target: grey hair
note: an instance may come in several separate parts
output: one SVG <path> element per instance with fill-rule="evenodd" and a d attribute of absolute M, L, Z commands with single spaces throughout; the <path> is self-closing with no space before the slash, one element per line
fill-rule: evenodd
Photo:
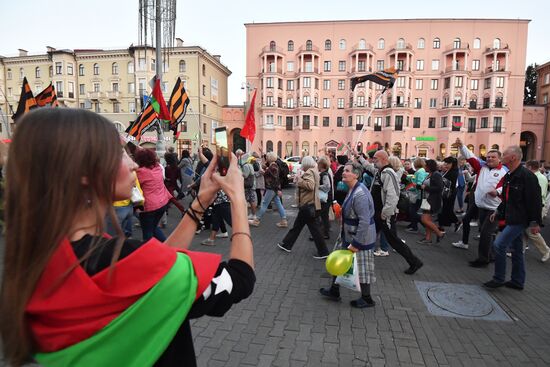
<path fill-rule="evenodd" d="M 318 165 L 312 156 L 306 156 L 302 158 L 301 163 L 301 167 L 304 172 L 311 168 L 315 167 Z"/>
<path fill-rule="evenodd" d="M 523 157 L 523 153 L 521 149 L 518 145 L 512 145 L 507 148 L 512 155 L 516 156 L 519 161 L 521 161 Z"/>
<path fill-rule="evenodd" d="M 236 155 L 243 154 L 244 153 L 242 149 L 237 149 L 235 153 Z"/>
<path fill-rule="evenodd" d="M 392 167 L 395 171 L 399 170 L 403 165 L 399 157 L 395 156 L 390 156 L 389 158 L 389 162 Z"/>
<path fill-rule="evenodd" d="M 357 162 L 349 162 L 344 165 L 346 166 L 351 166 L 352 168 L 352 172 L 356 175 L 358 180 L 359 180 L 362 178 L 363 172 L 363 168 L 361 164 Z"/>
<path fill-rule="evenodd" d="M 266 154 L 266 161 L 270 163 L 276 161 L 278 157 L 276 153 L 272 151 Z"/>

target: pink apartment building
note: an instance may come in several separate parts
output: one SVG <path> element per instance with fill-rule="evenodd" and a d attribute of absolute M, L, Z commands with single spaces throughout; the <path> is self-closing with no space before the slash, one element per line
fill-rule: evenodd
<path fill-rule="evenodd" d="M 360 150 L 375 143 L 402 157 L 418 156 L 437 157 L 456 153 L 452 145 L 458 136 L 477 154 L 482 155 L 493 146 L 501 148 L 511 144 L 519 144 L 521 131 L 528 20 L 496 19 L 407 19 L 392 20 L 323 21 L 247 24 L 246 64 L 247 82 L 258 89 L 256 104 L 257 136 L 251 149 L 277 152 L 280 156 L 305 155 L 321 155 L 335 149 L 339 142 L 354 144 L 364 126 L 365 128 L 358 145 Z M 393 88 L 377 99 L 383 89 L 372 83 L 363 83 L 351 91 L 349 78 L 390 67 L 400 70 Z"/>

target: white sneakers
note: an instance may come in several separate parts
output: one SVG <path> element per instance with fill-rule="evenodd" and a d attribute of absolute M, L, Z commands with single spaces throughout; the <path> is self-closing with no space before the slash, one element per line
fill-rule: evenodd
<path fill-rule="evenodd" d="M 215 235 L 217 236 L 215 237 L 220 238 L 228 238 L 229 236 L 227 232 L 222 232 Z"/>
<path fill-rule="evenodd" d="M 460 241 L 452 243 L 452 247 L 453 246 L 456 248 L 464 249 L 468 249 L 469 247 L 469 245 L 468 244 L 464 244 L 462 240 L 460 240 Z"/>
<path fill-rule="evenodd" d="M 374 257 L 375 256 L 384 257 L 389 256 L 389 253 L 390 252 L 381 250 L 377 250 L 373 252 Z"/>
<path fill-rule="evenodd" d="M 546 252 L 546 253 L 541 259 L 542 262 L 545 262 L 550 259 L 550 250 Z"/>

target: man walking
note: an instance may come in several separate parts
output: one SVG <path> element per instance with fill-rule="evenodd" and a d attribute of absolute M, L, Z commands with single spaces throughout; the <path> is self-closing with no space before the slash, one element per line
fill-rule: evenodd
<path fill-rule="evenodd" d="M 529 239 L 533 242 L 535 246 L 541 253 L 543 255 L 541 259 L 542 262 L 546 262 L 550 257 L 550 249 L 547 245 L 545 240 L 540 233 L 533 234 L 529 228 L 524 233 L 523 239 L 526 246 Z M 548 187 L 548 181 L 544 175 L 540 171 L 540 165 L 539 161 L 535 160 L 531 160 L 526 163 L 526 168 L 533 172 L 537 178 L 541 191 L 541 197 L 542 203 L 540 204 L 544 207 L 547 195 Z M 541 219 L 543 215 L 543 210 L 541 213 Z"/>
<path fill-rule="evenodd" d="M 521 165 L 522 151 L 519 146 L 510 146 L 504 152 L 502 162 L 509 168 L 509 172 L 501 179 L 502 186 L 499 190 L 502 200 L 497 212 L 492 214 L 490 219 L 496 222 L 497 218 L 505 220 L 505 227 L 494 242 L 493 247 L 495 254 L 495 268 L 493 279 L 483 284 L 488 288 L 497 288 L 503 286 L 519 290 L 523 289 L 525 281 L 525 268 L 522 237 L 524 231 L 528 229 L 533 235 L 540 232 L 542 203 L 541 192 L 536 176 L 529 170 Z M 512 272 L 510 281 L 505 282 L 506 270 L 506 254 L 507 248 L 511 248 L 512 254 Z"/>
<path fill-rule="evenodd" d="M 477 209 L 479 217 L 479 221 L 481 225 L 477 259 L 469 262 L 470 266 L 479 268 L 488 266 L 490 259 L 490 253 L 492 238 L 497 228 L 497 223 L 489 220 L 490 215 L 495 211 L 501 202 L 500 198 L 496 195 L 495 189 L 508 170 L 501 164 L 501 153 L 497 150 L 491 150 L 487 153 L 486 162 L 475 156 L 468 148 L 464 146 L 458 137 L 456 143 L 461 153 L 472 167 L 476 175 L 474 195 L 474 205 L 470 205 L 466 214 L 462 220 L 463 231 L 462 240 L 451 244 L 457 248 L 468 249 L 468 244 L 470 229 L 470 222 Z"/>

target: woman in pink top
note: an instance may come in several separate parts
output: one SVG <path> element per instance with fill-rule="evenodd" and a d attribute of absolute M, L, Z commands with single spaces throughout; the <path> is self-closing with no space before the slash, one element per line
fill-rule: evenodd
<path fill-rule="evenodd" d="M 143 235 L 143 241 L 147 241 L 151 238 L 154 237 L 160 241 L 166 241 L 164 233 L 158 228 L 158 224 L 167 207 L 168 202 L 172 196 L 166 188 L 164 182 L 163 169 L 158 162 L 157 156 L 154 151 L 147 149 L 138 149 L 135 153 L 134 158 L 139 167 L 136 172 L 144 195 L 144 210 L 138 214 Z"/>

